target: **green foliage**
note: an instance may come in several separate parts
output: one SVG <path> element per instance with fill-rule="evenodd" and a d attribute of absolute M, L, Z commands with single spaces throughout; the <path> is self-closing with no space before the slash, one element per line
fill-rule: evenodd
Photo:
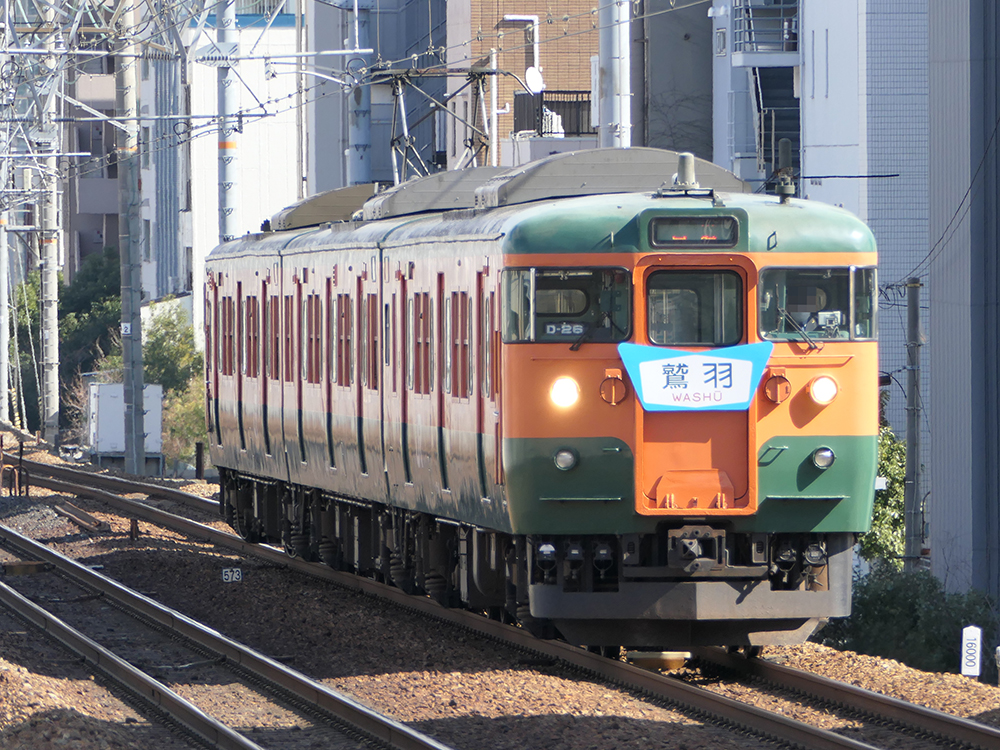
<path fill-rule="evenodd" d="M 164 431 L 163 438 L 163 451 L 165 458 L 176 466 L 178 462 L 194 463 L 195 443 L 206 439 L 205 398 L 204 382 L 199 375 L 191 379 L 183 390 L 174 391 L 165 397 L 163 412 Z"/>
<path fill-rule="evenodd" d="M 144 380 L 148 383 L 158 383 L 163 386 L 165 395 L 186 390 L 190 380 L 201 377 L 204 365 L 203 356 L 196 348 L 193 327 L 184 311 L 174 305 L 164 305 L 151 315 L 151 321 L 144 331 L 143 350 Z"/>
<path fill-rule="evenodd" d="M 866 577 L 855 582 L 852 615 L 848 618 L 834 620 L 818 634 L 817 640 L 832 647 L 896 660 L 925 671 L 956 672 L 960 670 L 961 636 L 963 627 L 972 624 L 982 627 L 986 678 L 995 675 L 989 644 L 997 643 L 998 621 L 994 605 L 985 594 L 974 590 L 964 594 L 946 593 L 941 581 L 926 571 L 904 573 L 889 565 L 879 565 Z"/>
<path fill-rule="evenodd" d="M 60 378 L 64 395 L 78 373 L 92 371 L 112 346 L 112 338 L 119 328 L 121 315 L 120 296 L 120 275 L 117 249 L 107 247 L 103 253 L 87 257 L 70 287 L 63 286 L 61 276 L 58 305 L 60 352 Z M 27 427 L 33 431 L 40 427 L 37 384 L 41 359 L 40 312 L 40 273 L 34 270 L 15 291 L 17 345 L 20 353 L 20 370 L 26 410 Z M 65 426 L 76 409 L 71 405 L 61 405 L 60 412 Z"/>
<path fill-rule="evenodd" d="M 904 552 L 905 520 L 904 507 L 904 489 L 906 462 L 905 444 L 896 437 L 887 424 L 880 427 L 878 446 L 878 475 L 887 479 L 887 489 L 876 491 L 871 530 L 860 537 L 860 553 L 863 558 L 870 561 L 882 560 L 898 569 L 902 567 L 901 557 Z"/>

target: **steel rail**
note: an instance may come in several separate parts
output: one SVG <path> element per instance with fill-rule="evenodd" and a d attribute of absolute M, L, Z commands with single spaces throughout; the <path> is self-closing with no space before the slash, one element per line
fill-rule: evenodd
<path fill-rule="evenodd" d="M 41 475 L 46 475 L 57 479 L 61 478 L 68 481 L 84 482 L 89 486 L 125 494 L 144 494 L 170 500 L 215 515 L 219 515 L 219 504 L 198 495 L 159 485 L 131 480 L 101 473 L 89 472 L 58 465 L 38 462 L 27 459 L 19 459 L 15 456 L 5 452 L 3 457 L 5 465 L 22 465 L 28 470 L 29 478 Z"/>
<path fill-rule="evenodd" d="M 761 659 L 750 659 L 713 648 L 704 648 L 693 651 L 695 656 L 718 666 L 761 678 L 773 684 L 789 688 L 825 701 L 829 701 L 862 713 L 888 719 L 911 728 L 948 740 L 957 741 L 989 750 L 1000 747 L 1000 732 L 997 728 L 920 705 L 910 703 L 866 689 Z"/>
<path fill-rule="evenodd" d="M 31 483 L 58 491 L 91 496 L 148 521 L 241 553 L 264 559 L 271 563 L 329 581 L 341 587 L 374 596 L 487 636 L 520 649 L 553 659 L 600 677 L 652 695 L 656 698 L 714 716 L 752 732 L 810 750 L 875 750 L 872 746 L 717 694 L 623 662 L 610 660 L 581 648 L 557 641 L 539 639 L 523 629 L 501 623 L 463 610 L 448 608 L 429 598 L 406 594 L 399 589 L 370 579 L 290 557 L 280 550 L 263 545 L 249 543 L 236 536 L 137 502 L 126 500 L 101 490 L 41 477 L 38 471 L 51 465 L 32 463 Z M 122 492 L 159 494 L 162 487 L 121 479 Z M 91 473 L 60 469 L 64 476 L 70 472 L 81 481 L 89 480 Z"/>
<path fill-rule="evenodd" d="M 0 582 L 0 602 L 23 619 L 49 635 L 116 683 L 125 687 L 160 709 L 211 747 L 227 750 L 264 750 L 261 747 L 205 713 L 162 683 L 134 667 L 55 616 L 35 604 L 4 583 Z"/>
<path fill-rule="evenodd" d="M 372 737 L 400 750 L 451 750 L 448 746 L 403 724 L 369 709 L 348 696 L 311 679 L 260 653 L 226 637 L 220 633 L 127 587 L 75 561 L 0 524 L 0 538 L 24 554 L 50 563 L 79 582 L 100 592 L 161 626 L 190 639 L 284 690 L 332 715 L 368 737 Z M 247 748 L 257 748 L 256 744 L 250 743 Z"/>

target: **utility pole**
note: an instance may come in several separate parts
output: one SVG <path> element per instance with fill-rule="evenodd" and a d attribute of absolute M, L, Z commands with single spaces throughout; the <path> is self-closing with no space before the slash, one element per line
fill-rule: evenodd
<path fill-rule="evenodd" d="M 138 6 L 134 5 L 124 12 L 124 25 L 129 38 L 117 60 L 117 110 L 122 123 L 126 124 L 126 130 L 118 130 L 119 243 L 121 270 L 121 301 L 122 307 L 121 328 L 123 352 L 125 419 L 125 472 L 135 475 L 145 475 L 145 448 L 141 314 L 141 285 L 142 241 L 140 207 L 141 199 L 139 182 L 140 172 L 138 150 L 140 126 L 137 119 L 139 78 L 138 73 L 139 49 L 134 36 L 138 27 Z"/>
<path fill-rule="evenodd" d="M 61 74 L 55 55 L 55 34 L 50 31 L 44 45 L 46 53 L 43 64 L 49 79 L 45 97 L 40 133 L 37 141 L 40 151 L 50 154 L 44 157 L 38 179 L 40 189 L 41 225 L 40 229 L 42 374 L 42 418 L 43 438 L 50 443 L 56 443 L 59 426 L 59 346 L 58 323 L 58 283 L 59 243 L 57 162 L 54 154 L 60 150 L 60 141 L 55 123 L 57 94 L 60 84 Z M 43 22 L 50 27 L 54 25 L 55 5 L 44 5 Z"/>
<path fill-rule="evenodd" d="M 904 570 L 910 572 L 918 570 L 921 556 L 923 529 L 919 492 L 919 423 L 920 407 L 919 390 L 920 348 L 919 319 L 921 282 L 918 278 L 910 278 L 907 283 L 907 395 L 906 418 L 906 462 L 904 482 Z"/>
<path fill-rule="evenodd" d="M 629 148 L 631 144 L 630 30 L 629 9 L 630 3 L 626 0 L 601 0 L 599 11 L 599 74 L 598 78 L 599 94 L 599 145 L 603 148 Z"/>
<path fill-rule="evenodd" d="M 11 396 L 9 377 L 10 366 L 9 357 L 9 254 L 7 230 L 8 218 L 6 191 L 9 189 L 10 159 L 3 159 L 0 165 L 0 199 L 3 203 L 0 207 L 0 421 L 10 423 L 9 405 Z M 10 0 L 4 0 L 3 11 L 2 45 L 4 53 L 10 48 L 11 32 Z M 0 128 L 0 148 L 5 154 L 11 150 L 10 125 L 4 123 Z M 6 109 L 6 91 L 0 91 L 0 105 Z M 5 53 L 0 63 L 5 64 L 9 62 L 10 57 Z"/>
<path fill-rule="evenodd" d="M 238 32 L 236 28 L 236 11 L 235 0 L 222 0 L 216 10 L 217 45 L 221 56 L 231 58 L 231 64 L 220 65 L 218 72 L 218 106 L 219 110 L 218 149 L 219 242 L 223 243 L 235 238 L 238 226 L 236 210 L 237 144 L 236 136 L 238 131 L 235 115 L 238 109 L 238 77 L 234 67 L 238 53 Z"/>

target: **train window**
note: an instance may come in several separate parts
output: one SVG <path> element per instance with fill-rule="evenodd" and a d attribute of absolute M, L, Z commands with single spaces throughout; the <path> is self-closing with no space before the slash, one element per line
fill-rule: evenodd
<path fill-rule="evenodd" d="M 284 295 L 284 335 L 283 339 L 284 359 L 284 380 L 287 382 L 292 382 L 294 378 L 293 361 L 293 326 L 294 298 L 290 295 Z"/>
<path fill-rule="evenodd" d="M 256 296 L 248 296 L 245 301 L 246 313 L 246 345 L 245 350 L 246 366 L 245 370 L 248 377 L 257 377 L 259 373 L 258 368 L 259 326 L 258 300 Z"/>
<path fill-rule="evenodd" d="M 317 384 L 321 379 L 321 335 L 322 331 L 321 310 L 321 302 L 319 294 L 309 294 L 306 299 L 306 382 Z"/>
<path fill-rule="evenodd" d="M 268 336 L 270 353 L 268 358 L 269 362 L 269 369 L 267 374 L 272 378 L 276 380 L 280 379 L 280 304 L 278 295 L 272 295 L 270 298 L 270 309 L 268 331 Z"/>
<path fill-rule="evenodd" d="M 654 218 L 650 226 L 650 241 L 653 247 L 734 247 L 738 239 L 738 222 L 734 217 L 722 216 L 678 217 L 671 216 Z"/>
<path fill-rule="evenodd" d="M 512 269 L 503 272 L 503 341 L 508 342 L 562 342 L 577 346 L 585 341 L 600 342 L 616 342 L 628 339 L 631 316 L 631 284 L 628 272 L 623 268 Z"/>
<path fill-rule="evenodd" d="M 729 346 L 738 343 L 742 337 L 742 282 L 737 272 L 721 271 L 656 271 L 647 279 L 647 312 L 649 339 L 655 345 Z"/>
<path fill-rule="evenodd" d="M 846 267 L 842 268 L 771 268 L 762 270 L 760 277 L 759 300 L 759 326 L 762 337 L 771 340 L 804 340 L 810 344 L 817 340 L 875 340 L 876 334 L 877 295 L 875 268 Z"/>

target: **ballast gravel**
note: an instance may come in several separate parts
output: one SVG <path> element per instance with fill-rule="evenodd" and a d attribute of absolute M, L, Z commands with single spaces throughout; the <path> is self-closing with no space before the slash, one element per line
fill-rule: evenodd
<path fill-rule="evenodd" d="M 130 539 L 129 522 L 95 501 L 69 499 L 108 524 L 108 532 L 85 533 L 52 511 L 50 503 L 67 499 L 36 488 L 28 499 L 0 496 L 0 522 L 36 539 L 45 539 L 65 554 L 102 568 L 102 572 L 291 666 L 458 749 L 541 748 L 548 750 L 599 748 L 749 748 L 773 746 L 621 689 L 596 683 L 533 657 L 367 597 L 298 576 L 251 558 L 243 558 L 140 521 L 138 538 Z M 76 750 L 116 750 L 135 747 L 180 748 L 190 745 L 110 692 L 76 661 L 0 610 L 0 748 L 72 748 Z M 1000 726 L 1000 689 L 954 674 L 923 673 L 892 661 L 806 644 L 795 647 L 765 649 L 765 658 L 961 716 Z M 703 685 L 734 697 L 769 709 L 774 699 L 765 692 L 723 683 Z M 835 730 L 849 731 L 848 721 L 831 716 L 816 722 Z M 222 569 L 240 567 L 242 582 L 223 583 Z M 184 482 L 187 491 L 210 496 L 212 485 Z M 266 717 L 260 717 L 253 737 L 266 737 Z M 195 519 L 225 529 L 216 516 Z M 228 696 L 220 693 L 215 700 L 224 714 Z M 44 454 L 25 455 L 36 461 Z"/>

